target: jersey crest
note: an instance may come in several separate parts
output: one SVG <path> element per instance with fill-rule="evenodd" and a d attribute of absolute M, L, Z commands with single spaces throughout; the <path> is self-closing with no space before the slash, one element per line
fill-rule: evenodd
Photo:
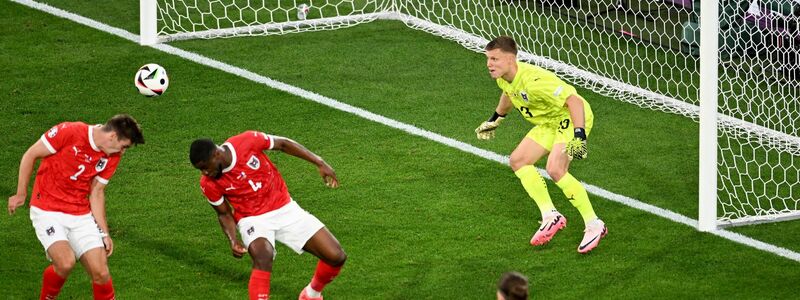
<path fill-rule="evenodd" d="M 249 160 L 247 164 L 247 166 L 254 170 L 258 170 L 260 167 L 260 160 L 254 155 L 252 155 Z"/>
<path fill-rule="evenodd" d="M 528 96 L 525 91 L 521 91 L 520 94 L 521 97 L 525 102 L 529 102 Z"/>
<path fill-rule="evenodd" d="M 101 157 L 96 166 L 95 168 L 97 172 L 102 172 L 100 171 L 104 170 L 107 165 L 108 159 L 104 157 L 102 159 Z"/>
<path fill-rule="evenodd" d="M 49 138 L 54 138 L 56 135 L 58 131 L 57 125 L 49 130 L 47 134 Z"/>

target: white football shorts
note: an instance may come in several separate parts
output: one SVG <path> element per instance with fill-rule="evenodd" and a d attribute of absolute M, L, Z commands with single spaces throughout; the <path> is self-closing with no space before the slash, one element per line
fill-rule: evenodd
<path fill-rule="evenodd" d="M 249 249 L 249 244 L 258 238 L 266 238 L 274 248 L 276 240 L 287 246 L 299 254 L 304 253 L 303 248 L 308 240 L 317 232 L 324 227 L 324 224 L 314 216 L 300 207 L 294 200 L 276 210 L 260 215 L 247 217 L 240 219 L 237 225 L 240 234 L 245 247 Z"/>
<path fill-rule="evenodd" d="M 45 251 L 54 243 L 58 241 L 68 241 L 75 254 L 78 259 L 89 250 L 100 247 L 104 249 L 103 236 L 91 213 L 83 215 L 72 215 L 59 212 L 47 211 L 31 206 L 30 209 L 30 217 L 37 236 Z"/>

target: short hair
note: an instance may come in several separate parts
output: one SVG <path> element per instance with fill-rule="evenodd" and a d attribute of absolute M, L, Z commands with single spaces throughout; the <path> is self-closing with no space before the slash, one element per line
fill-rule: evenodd
<path fill-rule="evenodd" d="M 515 55 L 517 54 L 517 45 L 513 38 L 506 36 L 499 36 L 491 41 L 485 46 L 485 50 L 488 51 L 496 49 L 499 49 L 504 52 L 511 53 Z"/>
<path fill-rule="evenodd" d="M 201 162 L 206 162 L 210 159 L 217 147 L 217 146 L 212 140 L 205 138 L 201 139 L 197 139 L 191 143 L 189 156 L 191 163 L 195 166 Z"/>
<path fill-rule="evenodd" d="M 515 272 L 507 272 L 502 275 L 498 283 L 498 291 L 508 300 L 527 300 L 529 295 L 528 286 L 528 279 L 523 275 L 519 273 Z"/>
<path fill-rule="evenodd" d="M 103 126 L 102 129 L 107 132 L 114 131 L 117 135 L 117 139 L 128 139 L 133 145 L 145 143 L 141 129 L 137 121 L 129 115 L 125 114 L 118 114 L 109 119 Z"/>

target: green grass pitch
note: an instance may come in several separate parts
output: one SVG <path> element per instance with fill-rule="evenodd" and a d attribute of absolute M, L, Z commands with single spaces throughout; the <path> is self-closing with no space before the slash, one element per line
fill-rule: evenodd
<path fill-rule="evenodd" d="M 267 153 L 281 171 L 295 200 L 329 226 L 350 257 L 340 276 L 324 291 L 328 299 L 492 299 L 498 275 L 513 269 L 529 276 L 533 298 L 680 299 L 684 298 L 781 299 L 796 297 L 797 262 L 726 240 L 596 196 L 590 196 L 596 211 L 607 223 L 611 232 L 589 256 L 575 252 L 584 227 L 578 214 L 553 183 L 548 183 L 556 205 L 569 220 L 569 226 L 545 247 L 534 249 L 527 242 L 538 224 L 538 210 L 506 166 L 168 54 L 5 0 L 0 3 L 0 63 L 4 68 L 0 88 L 0 195 L 11 195 L 15 190 L 19 159 L 29 145 L 54 124 L 71 119 L 98 123 L 119 112 L 131 113 L 142 123 L 147 144 L 129 150 L 107 189 L 107 209 L 115 250 L 109 264 L 119 299 L 246 299 L 250 259 L 233 259 L 213 212 L 199 191 L 198 172 L 188 164 L 188 144 L 197 137 L 210 137 L 218 142 L 243 130 L 254 129 L 295 139 L 326 159 L 337 171 L 342 187 L 328 190 L 312 165 L 280 153 Z M 484 55 L 463 49 L 457 44 L 407 27 L 400 22 L 380 21 L 340 30 L 280 36 L 188 41 L 171 44 L 402 122 L 506 155 L 530 127 L 513 114 L 490 143 L 476 140 L 472 130 L 492 112 L 500 92 L 486 73 Z M 589 141 L 589 160 L 574 164 L 572 172 L 579 180 L 694 218 L 697 213 L 697 124 L 682 117 L 642 109 L 580 89 L 592 105 L 597 121 Z M 38 298 L 42 271 L 48 263 L 31 227 L 27 209 L 20 209 L 15 216 L 0 215 L 0 287 L 6 300 Z M 316 259 L 307 254 L 300 256 L 279 245 L 272 281 L 272 299 L 294 299 L 313 274 Z M 133 1 L 103 1 L 102 5 L 85 1 L 51 1 L 52 5 L 136 33 L 138 4 Z M 800 252 L 799 221 L 731 229 L 752 238 Z M 162 64 L 172 77 L 169 89 L 161 98 L 145 98 L 136 92 L 132 80 L 137 67 L 150 62 Z M 91 294 L 89 279 L 82 267 L 75 268 L 59 299 L 87 299 Z"/>

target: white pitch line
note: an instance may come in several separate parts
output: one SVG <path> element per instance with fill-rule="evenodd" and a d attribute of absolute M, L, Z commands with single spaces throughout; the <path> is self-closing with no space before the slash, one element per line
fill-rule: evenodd
<path fill-rule="evenodd" d="M 508 157 L 450 138 L 358 108 L 312 92 L 268 78 L 264 76 L 194 53 L 164 44 L 158 44 L 151 47 L 161 51 L 181 57 L 190 61 L 236 75 L 297 96 L 394 128 L 404 131 L 410 134 L 426 138 L 471 154 L 506 165 L 508 164 Z M 693 228 L 697 228 L 697 221 L 677 213 L 651 205 L 629 197 L 613 193 L 596 186 L 582 182 L 588 192 L 597 196 L 638 209 Z M 138 44 L 139 36 L 134 34 L 58 8 L 29 0 L 11 0 L 11 1 L 88 26 L 95 29 L 112 34 Z M 730 231 L 720 229 L 709 233 L 729 240 L 799 262 L 800 254 L 791 250 L 770 244 Z M 544 170 L 538 169 L 542 175 L 549 178 Z"/>

